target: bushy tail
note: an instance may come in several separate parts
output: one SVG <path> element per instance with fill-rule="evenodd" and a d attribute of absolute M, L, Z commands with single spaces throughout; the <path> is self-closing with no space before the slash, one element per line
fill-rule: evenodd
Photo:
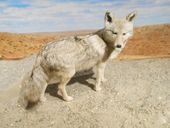
<path fill-rule="evenodd" d="M 30 104 L 34 104 L 38 102 L 40 98 L 40 94 L 41 92 L 40 87 L 37 86 L 35 81 L 33 77 L 33 71 L 32 71 L 27 74 L 25 76 L 22 81 L 21 86 L 20 92 L 19 95 L 18 102 L 21 107 L 27 108 L 29 105 Z"/>

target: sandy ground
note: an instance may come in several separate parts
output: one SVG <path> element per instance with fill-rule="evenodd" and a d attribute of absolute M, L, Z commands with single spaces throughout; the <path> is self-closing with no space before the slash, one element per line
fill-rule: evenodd
<path fill-rule="evenodd" d="M 95 75 L 91 74 L 86 76 L 75 78 L 71 81 L 67 87 L 68 94 L 72 95 L 75 99 L 71 102 L 66 102 L 57 97 L 56 96 L 56 85 L 49 85 L 46 92 L 47 101 L 44 103 L 40 103 L 36 106 L 28 110 L 23 109 L 18 107 L 16 102 L 19 88 L 19 82 L 24 73 L 30 69 L 34 60 L 34 56 L 26 59 L 18 61 L 0 61 L 0 68 L 6 68 L 6 70 L 1 70 L 0 83 L 1 92 L 0 95 L 0 127 L 3 128 L 71 128 L 141 128 L 170 128 L 170 59 L 158 59 L 136 60 L 128 60 L 124 61 L 114 60 L 108 63 L 105 74 L 108 81 L 102 85 L 102 89 L 101 92 L 95 92 L 92 88 L 95 82 Z M 14 86 L 11 85 L 12 82 Z"/>

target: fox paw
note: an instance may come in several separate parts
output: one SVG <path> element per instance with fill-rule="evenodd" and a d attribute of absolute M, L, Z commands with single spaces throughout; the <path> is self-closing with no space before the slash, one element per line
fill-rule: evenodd
<path fill-rule="evenodd" d="M 95 92 L 96 91 L 100 91 L 101 89 L 101 87 L 94 87 Z"/>
<path fill-rule="evenodd" d="M 106 77 L 105 79 L 104 77 L 101 82 L 103 82 L 103 83 L 107 81 Z"/>
<path fill-rule="evenodd" d="M 57 96 L 58 95 L 62 97 L 62 94 L 60 90 L 58 90 L 57 92 Z"/>
<path fill-rule="evenodd" d="M 45 102 L 46 100 L 46 96 L 45 98 L 44 96 L 40 98 L 41 103 L 42 102 Z"/>
<path fill-rule="evenodd" d="M 65 97 L 63 99 L 68 102 L 73 100 L 73 97 L 69 96 Z"/>

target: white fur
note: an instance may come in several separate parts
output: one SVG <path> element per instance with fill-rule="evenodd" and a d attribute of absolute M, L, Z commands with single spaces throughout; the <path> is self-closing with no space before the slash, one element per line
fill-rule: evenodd
<path fill-rule="evenodd" d="M 105 28 L 102 29 L 90 35 L 82 36 L 77 36 L 69 37 L 59 41 L 55 41 L 48 44 L 41 50 L 37 56 L 34 66 L 32 70 L 23 80 L 21 89 L 20 94 L 20 98 L 23 103 L 28 105 L 28 102 L 35 102 L 39 100 L 45 101 L 44 93 L 46 88 L 49 83 L 59 81 L 58 90 L 58 95 L 61 95 L 65 101 L 69 101 L 74 99 L 68 95 L 65 88 L 66 85 L 76 72 L 78 72 L 90 69 L 97 66 L 97 74 L 96 83 L 93 88 L 97 91 L 101 90 L 100 83 L 105 81 L 104 74 L 105 66 L 108 60 L 108 59 L 117 57 L 124 47 L 128 39 L 132 36 L 133 30 L 133 25 L 132 21 L 135 14 L 131 14 L 126 17 L 126 19 L 121 20 L 117 19 L 107 12 L 105 16 Z M 121 45 L 121 48 L 117 48 L 117 45 Z"/>

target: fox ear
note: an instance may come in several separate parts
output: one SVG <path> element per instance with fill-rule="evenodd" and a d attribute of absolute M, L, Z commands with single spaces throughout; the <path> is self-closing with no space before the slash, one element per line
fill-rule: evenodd
<path fill-rule="evenodd" d="M 136 11 L 132 12 L 126 16 L 126 20 L 130 22 L 134 19 L 136 15 Z"/>
<path fill-rule="evenodd" d="M 105 24 L 112 23 L 113 21 L 113 16 L 111 12 L 107 11 L 105 14 Z"/>

